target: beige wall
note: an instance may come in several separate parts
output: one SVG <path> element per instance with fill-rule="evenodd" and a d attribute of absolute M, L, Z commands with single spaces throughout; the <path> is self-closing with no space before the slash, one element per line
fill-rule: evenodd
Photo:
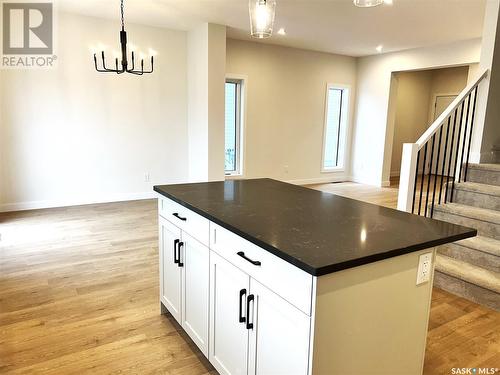
<path fill-rule="evenodd" d="M 347 173 L 321 173 L 321 165 L 326 89 L 327 82 L 348 85 L 351 89 L 349 124 L 352 120 L 352 111 L 355 97 L 356 75 L 356 58 L 271 45 L 228 39 L 227 44 L 226 72 L 247 76 L 247 101 L 244 144 L 245 154 L 243 169 L 245 178 L 268 177 L 291 181 L 299 180 L 303 183 L 344 179 Z"/>
<path fill-rule="evenodd" d="M 391 176 L 399 175 L 403 143 L 408 142 L 415 142 L 423 133 L 429 124 L 429 113 L 430 89 L 432 82 L 432 71 L 420 71 L 416 72 L 409 72 L 395 73 L 394 77 L 397 87 L 397 92 L 395 104 L 395 115 L 394 138 L 392 149 L 391 170 Z"/>
<path fill-rule="evenodd" d="M 446 45 L 420 48 L 391 53 L 359 58 L 358 63 L 356 106 L 356 116 L 353 135 L 352 172 L 352 179 L 355 181 L 379 186 L 388 183 L 391 169 L 392 148 L 394 129 L 394 122 L 390 115 L 389 104 L 392 100 L 390 93 L 393 72 L 440 68 L 475 63 L 479 61 L 481 42 L 480 38 L 475 40 L 463 41 Z"/>
<path fill-rule="evenodd" d="M 467 84 L 469 73 L 469 66 L 410 72 L 401 72 L 395 73 L 393 79 L 397 81 L 397 92 L 396 99 L 394 135 L 393 139 L 391 165 L 391 176 L 399 175 L 401 163 L 402 147 L 403 143 L 415 143 L 432 122 L 434 117 L 434 109 L 435 99 L 437 95 L 441 95 L 458 94 Z"/>

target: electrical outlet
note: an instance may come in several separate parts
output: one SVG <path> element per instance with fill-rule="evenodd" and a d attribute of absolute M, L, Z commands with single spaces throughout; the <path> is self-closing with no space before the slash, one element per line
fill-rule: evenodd
<path fill-rule="evenodd" d="M 288 174 L 289 170 L 289 166 L 288 165 L 284 165 L 284 173 L 287 174 Z"/>
<path fill-rule="evenodd" d="M 430 279 L 432 268 L 432 253 L 424 253 L 426 254 L 422 254 L 419 258 L 419 263 L 418 267 L 416 285 L 418 285 L 429 281 Z"/>
<path fill-rule="evenodd" d="M 147 171 L 145 174 L 144 172 L 144 182 L 150 182 L 150 175 Z"/>

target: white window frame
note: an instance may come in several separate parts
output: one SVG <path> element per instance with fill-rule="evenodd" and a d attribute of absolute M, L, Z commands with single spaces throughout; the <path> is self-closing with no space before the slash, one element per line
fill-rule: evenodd
<path fill-rule="evenodd" d="M 323 136 L 323 140 L 321 160 L 321 173 L 343 172 L 346 170 L 347 156 L 348 148 L 347 150 L 347 145 L 349 130 L 350 106 L 351 86 L 343 84 L 328 83 L 326 87 Z M 330 89 L 343 90 L 340 119 L 340 133 L 338 142 L 339 154 L 338 166 L 332 167 L 325 167 L 325 161 L 326 141 L 328 121 L 328 102 Z"/>
<path fill-rule="evenodd" d="M 225 83 L 229 82 L 238 83 L 238 89 L 237 91 L 238 99 L 236 133 L 236 148 L 235 152 L 236 160 L 236 170 L 228 172 L 224 171 L 226 179 L 240 178 L 244 177 L 244 154 L 245 148 L 244 143 L 245 137 L 246 103 L 247 77 L 243 75 L 235 74 L 231 74 L 227 73 L 225 79 Z"/>

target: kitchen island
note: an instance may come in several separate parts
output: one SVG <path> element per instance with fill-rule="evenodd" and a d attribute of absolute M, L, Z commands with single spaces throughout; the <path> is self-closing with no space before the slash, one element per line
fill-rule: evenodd
<path fill-rule="evenodd" d="M 418 374 L 422 371 L 432 286 L 433 264 L 436 246 L 474 236 L 475 230 L 269 179 L 248 180 L 155 186 L 154 190 L 159 193 L 160 265 L 160 300 L 163 313 L 169 311 L 204 354 L 221 374 Z"/>

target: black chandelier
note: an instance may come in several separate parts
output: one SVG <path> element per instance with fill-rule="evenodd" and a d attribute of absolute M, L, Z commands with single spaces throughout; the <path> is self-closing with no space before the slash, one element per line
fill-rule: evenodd
<path fill-rule="evenodd" d="M 125 73 L 129 73 L 137 75 L 142 75 L 146 73 L 153 73 L 153 56 L 151 56 L 151 65 L 150 70 L 144 71 L 144 59 L 141 59 L 140 64 L 140 69 L 135 67 L 135 55 L 133 50 L 131 53 L 131 69 L 128 65 L 127 54 L 127 36 L 126 32 L 124 28 L 124 0 L 121 0 L 121 29 L 120 33 L 121 53 L 121 68 L 119 68 L 119 63 L 118 58 L 115 58 L 115 69 L 111 69 L 106 67 L 104 52 L 105 51 L 101 51 L 102 64 L 102 68 L 98 67 L 97 59 L 97 55 L 98 54 L 94 53 L 94 59 L 95 69 L 99 72 L 107 72 L 119 74 Z"/>

